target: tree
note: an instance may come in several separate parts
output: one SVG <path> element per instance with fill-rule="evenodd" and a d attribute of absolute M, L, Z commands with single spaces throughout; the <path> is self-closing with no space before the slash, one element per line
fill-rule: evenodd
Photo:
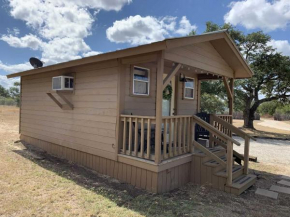
<path fill-rule="evenodd" d="M 16 102 L 18 107 L 20 104 L 20 89 L 19 91 L 20 83 L 18 82 L 14 82 L 14 86 L 12 87 L 10 87 L 9 91 L 11 98 L 13 98 Z"/>
<path fill-rule="evenodd" d="M 246 60 L 250 65 L 254 73 L 253 77 L 248 79 L 238 80 L 235 81 L 235 99 L 237 99 L 241 110 L 243 110 L 244 120 L 244 127 L 249 128 L 253 128 L 254 115 L 260 105 L 265 102 L 269 102 L 275 100 L 285 102 L 289 100 L 290 94 L 290 59 L 288 56 L 284 56 L 268 45 L 271 39 L 269 35 L 265 34 L 261 31 L 251 33 L 246 35 L 239 31 L 229 24 L 225 24 L 220 26 L 211 22 L 206 22 L 206 32 L 215 31 L 223 29 L 227 29 L 233 40 L 244 56 Z M 217 93 L 223 95 L 223 92 Z M 261 97 L 262 94 L 265 97 Z"/>
<path fill-rule="evenodd" d="M 0 84 L 0 97 L 8 98 L 9 96 L 9 91 L 2 86 Z"/>
<path fill-rule="evenodd" d="M 213 114 L 219 113 L 221 114 L 225 112 L 226 105 L 224 101 L 218 97 L 218 96 L 206 93 L 205 93 L 201 95 L 201 111 Z"/>

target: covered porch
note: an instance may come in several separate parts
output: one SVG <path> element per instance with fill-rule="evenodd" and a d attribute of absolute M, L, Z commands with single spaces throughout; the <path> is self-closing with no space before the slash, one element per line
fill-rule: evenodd
<path fill-rule="evenodd" d="M 119 114 L 118 155 L 126 158 L 126 156 L 145 163 L 148 162 L 157 166 L 176 161 L 182 161 L 182 159 L 197 155 L 201 153 L 205 154 L 207 160 L 213 160 L 220 166 L 220 170 L 225 169 L 227 184 L 232 186 L 233 180 L 234 161 L 236 160 L 242 167 L 242 174 L 248 175 L 250 137 L 242 131 L 232 125 L 234 80 L 234 72 L 230 67 L 220 64 L 218 68 L 209 66 L 204 63 L 195 62 L 189 59 L 189 53 L 182 53 L 182 58 L 178 55 L 180 51 L 171 51 L 166 52 L 162 52 L 145 57 L 141 57 L 137 60 L 127 60 L 126 62 L 132 69 L 132 65 L 152 65 L 156 67 L 156 89 L 154 101 L 155 103 L 155 115 L 137 115 L 132 112 L 122 113 Z M 210 114 L 210 118 L 207 122 L 196 115 L 200 113 L 200 84 L 202 80 L 210 80 L 212 79 L 222 79 L 224 83 L 228 96 L 229 114 L 225 115 Z M 244 153 L 237 153 L 234 149 L 234 145 L 240 145 L 240 143 L 232 138 L 233 133 L 243 138 L 245 143 Z M 203 141 L 200 139 L 195 139 L 197 125 L 208 132 L 208 141 Z M 186 81 L 193 81 L 194 85 L 193 97 L 188 99 L 185 96 Z M 163 92 L 167 85 L 171 85 L 173 90 L 172 96 L 170 102 L 165 102 L 163 98 Z M 215 152 L 217 148 L 224 151 L 225 156 Z M 225 72 L 219 68 L 224 67 Z M 141 98 L 137 103 L 143 102 Z M 177 98 L 180 96 L 184 98 Z"/>

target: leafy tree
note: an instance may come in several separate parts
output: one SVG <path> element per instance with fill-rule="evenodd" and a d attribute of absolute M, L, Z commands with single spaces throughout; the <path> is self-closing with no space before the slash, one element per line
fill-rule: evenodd
<path fill-rule="evenodd" d="M 9 91 L 2 86 L 0 84 L 0 97 L 8 98 L 9 96 Z"/>
<path fill-rule="evenodd" d="M 218 96 L 206 93 L 205 93 L 201 95 L 201 111 L 204 112 L 215 114 L 217 113 L 221 114 L 225 112 L 226 105 L 224 101 L 218 97 Z"/>
<path fill-rule="evenodd" d="M 279 102 L 275 101 L 269 101 L 271 102 L 266 102 L 261 104 L 258 109 L 258 112 L 263 115 L 267 114 L 272 115 L 274 115 L 275 111 L 279 106 Z"/>
<path fill-rule="evenodd" d="M 9 90 L 10 94 L 11 98 L 13 98 L 16 102 L 18 107 L 20 104 L 20 92 L 19 88 L 20 86 L 20 82 L 14 82 L 14 86 L 12 88 L 11 86 Z"/>
<path fill-rule="evenodd" d="M 206 32 L 217 31 L 217 30 L 226 29 L 233 39 L 238 48 L 242 53 L 247 61 L 250 65 L 254 73 L 253 77 L 248 79 L 236 80 L 235 83 L 235 106 L 237 106 L 243 111 L 244 119 L 244 127 L 253 128 L 254 115 L 260 105 L 265 102 L 269 102 L 275 100 L 283 102 L 289 101 L 290 93 L 290 57 L 277 53 L 268 43 L 271 39 L 270 35 L 265 34 L 261 31 L 251 33 L 246 35 L 239 31 L 229 24 L 225 24 L 220 26 L 211 22 L 206 22 Z M 216 89 L 215 93 L 222 96 L 225 92 L 221 91 L 219 93 Z M 263 98 L 259 97 L 262 93 L 265 97 Z"/>

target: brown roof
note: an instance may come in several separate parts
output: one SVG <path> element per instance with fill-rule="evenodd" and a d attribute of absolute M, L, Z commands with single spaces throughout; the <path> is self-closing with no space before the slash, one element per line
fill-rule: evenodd
<path fill-rule="evenodd" d="M 7 78 L 11 78 L 16 77 L 42 73 L 50 71 L 56 70 L 87 64 L 99 62 L 103 61 L 131 56 L 168 49 L 176 47 L 184 46 L 196 43 L 210 41 L 215 48 L 221 56 L 229 65 L 232 68 L 237 72 L 236 77 L 241 78 L 251 77 L 253 73 L 249 66 L 235 45 L 228 33 L 224 30 L 220 31 L 212 32 L 199 35 L 183 37 L 166 39 L 165 40 L 148 44 L 116 51 L 110 52 L 75 60 L 70 61 L 47 66 L 40 68 L 19 72 L 7 75 Z"/>

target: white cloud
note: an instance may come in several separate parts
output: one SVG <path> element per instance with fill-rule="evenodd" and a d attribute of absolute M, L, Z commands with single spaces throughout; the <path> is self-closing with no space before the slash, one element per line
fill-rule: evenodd
<path fill-rule="evenodd" d="M 0 61 L 0 70 L 2 70 L 6 72 L 11 73 L 27 70 L 32 68 L 30 64 L 28 62 L 26 63 L 11 65 L 5 64 Z"/>
<path fill-rule="evenodd" d="M 3 35 L 0 39 L 8 43 L 10 46 L 18 48 L 30 48 L 34 50 L 36 50 L 40 48 L 42 43 L 41 39 L 40 39 L 34 35 L 30 34 L 23 37 L 19 38 L 10 34 L 11 35 Z"/>
<path fill-rule="evenodd" d="M 289 25 L 290 21 L 290 0 L 279 0 L 275 1 L 261 0 L 247 0 L 241 1 L 231 2 L 229 6 L 231 9 L 224 17 L 225 22 L 230 23 L 234 25 L 238 25 L 238 24 L 242 25 L 248 29 L 260 28 L 266 31 L 271 31 L 277 29 L 281 29 L 285 28 Z"/>
<path fill-rule="evenodd" d="M 10 0 L 9 3 L 11 17 L 24 21 L 27 26 L 33 30 L 34 34 L 29 34 L 19 38 L 19 30 L 15 28 L 13 30 L 9 29 L 7 30 L 8 34 L 0 36 L 0 40 L 7 42 L 10 46 L 20 48 L 29 48 L 34 50 L 38 50 L 42 52 L 42 60 L 47 65 L 70 60 L 80 58 L 83 56 L 95 54 L 84 40 L 87 36 L 91 35 L 92 25 L 95 20 L 94 17 L 100 10 L 112 10 L 119 11 L 125 5 L 131 3 L 131 0 L 53 0 Z M 31 69 L 31 65 L 29 68 L 22 68 L 22 64 L 12 65 L 7 65 L 0 62 L 0 69 L 1 69 L 7 72 L 13 72 L 20 67 L 22 70 Z M 89 9 L 93 10 L 94 15 L 90 13 Z"/>
<path fill-rule="evenodd" d="M 179 27 L 176 31 L 176 33 L 181 35 L 185 35 L 189 34 L 192 30 L 196 30 L 197 28 L 197 26 L 195 25 L 191 25 L 190 21 L 185 17 L 187 16 L 183 16 L 180 22 L 179 23 Z"/>
<path fill-rule="evenodd" d="M 106 33 L 109 40 L 113 42 L 120 43 L 129 43 L 133 45 L 149 43 L 162 40 L 166 37 L 175 34 L 184 35 L 188 34 L 191 30 L 198 28 L 194 25 L 191 24 L 184 15 L 179 23 L 179 27 L 180 28 L 176 29 L 176 17 L 165 17 L 160 19 L 150 16 L 142 17 L 139 15 L 131 16 L 125 19 L 114 22 L 112 26 L 107 29 Z"/>
<path fill-rule="evenodd" d="M 267 44 L 271 46 L 272 46 L 272 47 L 277 49 L 277 51 L 283 53 L 281 54 L 286 55 L 290 56 L 290 45 L 289 41 L 285 40 L 272 40 Z"/>
<path fill-rule="evenodd" d="M 94 51 L 90 51 L 86 53 L 83 53 L 82 55 L 83 57 L 87 57 L 101 54 L 103 52 Z"/>
<path fill-rule="evenodd" d="M 0 75 L 0 85 L 4 87 L 5 89 L 9 89 L 10 87 L 14 86 L 14 82 L 18 82 L 21 80 L 18 78 L 7 79 L 7 77 L 2 75 Z"/>

